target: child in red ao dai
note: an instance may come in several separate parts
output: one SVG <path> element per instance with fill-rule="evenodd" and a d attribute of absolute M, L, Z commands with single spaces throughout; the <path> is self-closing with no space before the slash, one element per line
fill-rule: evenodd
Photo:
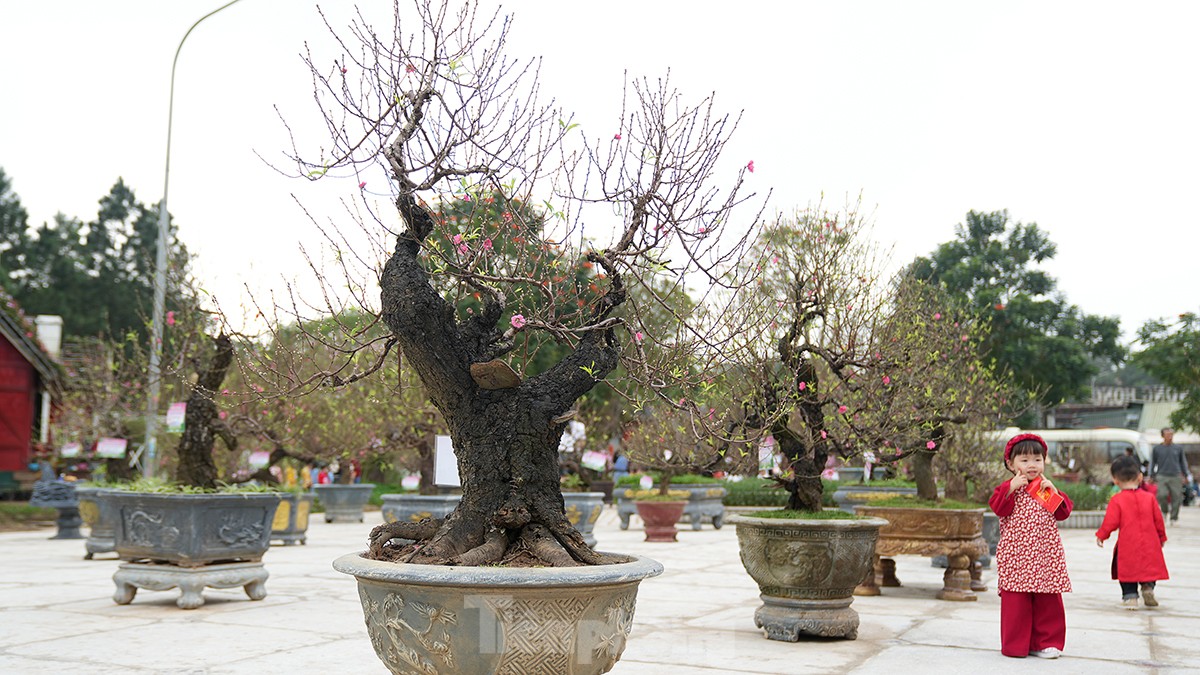
<path fill-rule="evenodd" d="M 1106 509 L 1103 522 L 1096 534 L 1097 545 L 1103 547 L 1105 541 L 1115 531 L 1120 531 L 1118 543 L 1114 547 L 1112 566 L 1112 578 L 1120 583 L 1124 608 L 1137 610 L 1139 587 L 1146 607 L 1157 607 L 1158 603 L 1154 593 L 1157 581 L 1169 578 L 1162 549 L 1167 539 L 1162 515 L 1157 500 L 1151 492 L 1141 489 L 1143 478 L 1138 461 L 1129 455 L 1115 459 L 1111 466 L 1112 481 L 1120 489 L 1111 499 Z"/>
<path fill-rule="evenodd" d="M 1071 500 L 1057 489 L 1044 473 L 1047 448 L 1045 441 L 1035 434 L 1019 434 L 1007 442 L 1004 455 L 1005 465 L 1015 476 L 997 487 L 988 503 L 1000 520 L 1000 539 L 997 546 L 996 561 L 1001 609 L 1000 625 L 1002 654 L 1020 659 L 1030 655 L 1044 658 L 1058 658 L 1064 646 L 1066 628 L 1062 594 L 1072 590 L 1067 573 L 1064 552 L 1056 521 L 1067 519 L 1073 507 Z"/>

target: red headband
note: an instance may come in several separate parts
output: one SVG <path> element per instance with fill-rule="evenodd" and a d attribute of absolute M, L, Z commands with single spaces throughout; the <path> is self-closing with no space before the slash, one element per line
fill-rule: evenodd
<path fill-rule="evenodd" d="M 1028 440 L 1033 440 L 1040 444 L 1043 450 L 1044 455 L 1048 453 L 1048 447 L 1045 441 L 1041 437 L 1036 434 L 1030 433 L 1019 434 L 1008 441 L 1005 447 L 1004 456 L 1005 461 L 1010 460 L 1012 449 L 1020 442 Z"/>

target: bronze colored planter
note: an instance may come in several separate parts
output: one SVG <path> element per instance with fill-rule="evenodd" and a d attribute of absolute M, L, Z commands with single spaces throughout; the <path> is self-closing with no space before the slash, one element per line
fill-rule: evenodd
<path fill-rule="evenodd" d="M 894 587 L 902 585 L 895 573 L 895 561 L 890 557 L 900 555 L 947 556 L 948 567 L 944 575 L 944 585 L 937 595 L 939 599 L 958 601 L 977 601 L 976 592 L 985 590 L 977 560 L 989 550 L 983 535 L 983 509 L 941 509 L 906 507 L 863 506 L 857 506 L 857 513 L 886 519 L 890 523 L 879 531 L 873 572 L 865 575 L 856 595 L 880 595 L 879 587 Z"/>

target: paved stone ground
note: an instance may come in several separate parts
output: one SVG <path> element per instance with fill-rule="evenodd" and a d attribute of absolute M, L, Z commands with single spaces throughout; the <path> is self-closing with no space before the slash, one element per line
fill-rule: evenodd
<path fill-rule="evenodd" d="M 1091 530 L 1062 531 L 1075 592 L 1066 597 L 1068 636 L 1064 657 L 1056 661 L 1007 659 L 998 652 L 998 603 L 990 570 L 983 577 L 991 589 L 974 602 L 958 603 L 935 600 L 942 573 L 923 557 L 900 556 L 897 572 L 905 586 L 885 589 L 882 596 L 856 599 L 853 605 L 862 618 L 856 641 L 815 639 L 792 643 L 765 640 L 752 621 L 759 591 L 740 565 L 733 527 L 681 531 L 677 544 L 646 544 L 636 516 L 627 532 L 619 530 L 615 511 L 609 508 L 597 525 L 598 548 L 650 556 L 665 564 L 665 574 L 641 584 L 633 633 L 624 656 L 611 672 L 621 675 L 674 675 L 848 673 L 989 673 L 999 669 L 1051 673 L 1200 673 L 1200 508 L 1185 508 L 1179 525 L 1168 529 L 1167 562 L 1173 578 L 1159 584 L 1160 608 L 1131 612 L 1119 607 L 1119 588 L 1108 576 L 1111 547 L 1096 548 Z M 328 524 L 314 518 L 306 546 L 275 547 L 264 557 L 269 574 L 266 599 L 252 603 L 241 590 L 205 590 L 206 605 L 188 612 L 174 606 L 179 591 L 140 591 L 130 606 L 113 603 L 115 559 L 84 561 L 84 540 L 50 540 L 53 529 L 0 534 L 0 674 L 78 673 L 93 674 L 163 673 L 216 674 L 330 673 L 387 674 L 368 643 L 354 580 L 331 569 L 333 558 L 365 547 L 366 532 L 381 518 L 376 511 L 362 524 Z"/>

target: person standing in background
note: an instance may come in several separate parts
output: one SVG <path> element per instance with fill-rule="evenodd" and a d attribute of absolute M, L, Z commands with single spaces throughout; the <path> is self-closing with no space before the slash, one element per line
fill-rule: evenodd
<path fill-rule="evenodd" d="M 1161 432 L 1163 442 L 1153 448 L 1150 464 L 1150 479 L 1158 486 L 1157 499 L 1165 521 L 1169 512 L 1171 525 L 1177 524 L 1183 499 L 1183 486 L 1185 476 L 1190 480 L 1190 475 L 1182 447 L 1173 443 L 1174 431 L 1170 428 L 1163 428 Z"/>

